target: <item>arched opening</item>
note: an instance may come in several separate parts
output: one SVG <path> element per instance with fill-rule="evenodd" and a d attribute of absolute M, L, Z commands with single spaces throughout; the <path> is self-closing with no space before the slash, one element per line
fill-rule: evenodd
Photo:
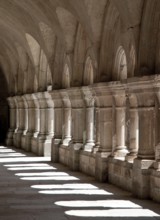
<path fill-rule="evenodd" d="M 48 61 L 43 49 L 42 50 L 39 44 L 31 35 L 27 34 L 26 33 L 26 38 L 31 51 L 32 56 L 34 64 L 35 72 L 36 77 L 37 75 L 38 85 L 38 90 L 41 91 L 45 91 L 48 85 L 52 84 L 52 79 L 50 67 L 48 63 Z"/>
<path fill-rule="evenodd" d="M 85 63 L 84 75 L 83 80 L 84 85 L 88 85 L 93 84 L 94 80 L 94 73 L 93 64 L 92 60 L 90 56 L 88 56 Z"/>
<path fill-rule="evenodd" d="M 63 79 L 63 88 L 69 88 L 70 86 L 70 72 L 68 64 L 65 64 L 64 68 Z"/>
<path fill-rule="evenodd" d="M 135 50 L 133 46 L 132 47 L 130 53 L 130 59 L 131 73 L 131 77 L 134 77 L 135 72 L 136 60 Z"/>
<path fill-rule="evenodd" d="M 125 52 L 122 46 L 120 46 L 117 51 L 116 58 L 115 57 L 114 73 L 116 75 L 116 79 L 119 80 L 123 80 L 127 79 L 127 61 Z"/>

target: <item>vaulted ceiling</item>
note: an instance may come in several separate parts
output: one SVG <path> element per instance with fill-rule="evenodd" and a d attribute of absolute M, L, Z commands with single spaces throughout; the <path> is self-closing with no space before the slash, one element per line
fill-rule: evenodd
<path fill-rule="evenodd" d="M 160 40 L 159 42 L 160 28 L 159 24 L 160 18 L 160 0 L 68 0 L 0 0 L 0 65 L 6 79 L 10 95 L 37 92 L 46 90 L 48 85 L 52 85 L 53 89 L 58 89 L 71 86 L 80 86 L 99 82 L 103 82 L 122 79 L 117 75 L 118 67 L 115 66 L 120 63 L 127 66 L 127 77 L 139 76 L 159 73 L 160 65 Z M 89 61 L 92 66 L 93 77 L 88 76 L 87 72 L 89 68 L 85 68 Z M 120 62 L 116 51 L 122 55 Z M 65 75 L 66 68 L 68 75 Z M 67 83 L 63 81 L 70 81 Z"/>

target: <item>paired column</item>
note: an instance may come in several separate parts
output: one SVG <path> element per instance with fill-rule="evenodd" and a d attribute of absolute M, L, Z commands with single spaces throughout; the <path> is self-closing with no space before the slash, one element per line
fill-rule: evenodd
<path fill-rule="evenodd" d="M 34 102 L 32 96 L 32 94 L 29 94 L 25 95 L 25 98 L 27 102 L 28 108 L 28 128 L 25 139 L 25 150 L 27 151 L 31 151 L 31 141 L 33 136 L 34 126 L 35 119 L 34 108 Z"/>
<path fill-rule="evenodd" d="M 85 101 L 86 109 L 85 107 L 86 119 L 86 138 L 84 146 L 84 151 L 87 151 L 92 152 L 95 145 L 95 138 L 94 134 L 95 130 L 95 100 L 93 96 L 92 97 L 92 92 L 87 88 L 83 88 L 84 99 Z"/>
<path fill-rule="evenodd" d="M 54 109 L 53 111 L 54 106 L 53 101 L 50 94 L 47 92 L 43 93 L 39 93 L 37 94 L 40 108 L 40 132 L 38 138 L 38 155 L 50 156 L 51 154 L 51 145 L 52 139 L 54 135 Z"/>
<path fill-rule="evenodd" d="M 132 162 L 137 156 L 139 145 L 139 121 L 138 108 L 130 108 L 130 114 L 129 131 L 129 144 L 128 149 L 129 153 L 127 154 L 126 159 L 127 161 L 131 161 Z"/>
<path fill-rule="evenodd" d="M 13 146 L 13 136 L 16 129 L 16 106 L 15 102 L 14 97 L 10 97 L 6 100 L 8 100 L 9 108 L 10 115 L 10 119 L 9 124 L 10 122 L 8 133 L 7 132 L 6 145 L 9 146 Z"/>
<path fill-rule="evenodd" d="M 95 128 L 96 126 L 95 133 L 95 145 L 93 151 L 95 154 L 99 149 L 99 152 L 101 148 L 100 141 L 100 107 L 98 106 L 96 107 L 95 108 Z"/>
<path fill-rule="evenodd" d="M 22 96 L 22 98 L 24 113 L 23 111 L 24 115 L 23 128 L 24 128 L 23 133 L 21 139 L 21 147 L 26 150 L 26 134 L 28 130 L 28 106 L 27 101 L 25 96 Z"/>
<path fill-rule="evenodd" d="M 108 164 L 109 156 L 111 155 L 112 151 L 112 146 L 113 126 L 113 121 L 112 100 L 112 96 L 111 91 L 106 88 L 107 87 L 103 87 L 99 89 L 95 87 L 95 98 L 96 112 L 95 116 L 96 128 L 96 144 L 94 148 L 95 158 L 95 175 L 96 179 L 102 182 L 103 182 L 107 181 L 108 177 Z"/>
<path fill-rule="evenodd" d="M 68 90 L 67 91 L 71 102 L 72 110 L 72 140 L 69 145 L 68 156 L 68 160 L 67 162 L 69 166 L 72 170 L 79 170 L 80 156 L 81 150 L 83 147 L 84 136 L 85 124 L 85 109 L 84 107 L 85 105 L 83 97 L 83 94 L 80 88 L 73 88 Z"/>
<path fill-rule="evenodd" d="M 115 158 L 124 158 L 128 152 L 126 145 L 126 94 L 121 94 L 114 95 L 115 103 L 115 126 L 116 138 L 116 142 L 114 152 L 113 154 Z"/>
<path fill-rule="evenodd" d="M 40 111 L 39 102 L 37 97 L 36 94 L 31 94 L 30 101 L 29 100 L 30 104 L 29 103 L 30 108 L 29 109 L 30 113 L 33 113 L 32 116 L 30 114 L 29 119 L 29 132 L 28 136 L 32 136 L 32 131 L 33 133 L 33 137 L 31 137 L 31 151 L 37 154 L 38 154 L 38 137 L 40 129 Z M 29 142 L 28 145 L 30 144 Z"/>
<path fill-rule="evenodd" d="M 25 123 L 25 112 L 23 100 L 21 96 L 16 96 L 15 98 L 16 102 L 17 112 L 17 127 L 14 137 L 14 145 L 19 148 L 21 147 L 21 139 L 23 132 L 25 128 L 24 121 Z"/>
<path fill-rule="evenodd" d="M 79 88 L 74 88 L 76 89 L 72 89 L 68 90 L 68 92 L 69 98 L 71 102 L 72 112 L 72 147 L 76 149 L 76 150 L 82 148 L 83 144 L 84 133 L 85 127 L 85 109 L 84 107 L 85 105 L 82 92 Z"/>
<path fill-rule="evenodd" d="M 139 128 L 139 145 L 138 154 L 136 159 L 134 159 L 133 168 L 133 178 L 132 180 L 134 185 L 138 187 L 132 189 L 134 194 L 142 198 L 148 198 L 150 194 L 150 169 L 154 162 L 155 156 L 156 134 L 156 128 L 155 123 L 156 117 L 155 104 L 155 100 L 154 91 L 150 89 L 151 91 L 146 92 L 142 90 L 142 93 L 137 93 L 138 101 L 138 106 Z"/>
<path fill-rule="evenodd" d="M 60 146 L 62 143 L 62 121 L 64 117 L 63 111 L 62 102 L 61 92 L 57 90 L 58 91 L 53 91 L 49 94 L 51 94 L 54 105 L 54 138 L 52 138 L 51 155 L 51 160 L 54 162 L 59 162 L 60 159 L 59 158 L 60 153 L 59 152 Z"/>
<path fill-rule="evenodd" d="M 63 103 L 63 137 L 62 144 L 65 146 L 69 146 L 69 144 L 71 140 L 71 125 L 72 120 L 71 116 L 72 114 L 71 103 L 68 95 L 67 92 L 63 91 L 64 92 L 61 92 Z"/>

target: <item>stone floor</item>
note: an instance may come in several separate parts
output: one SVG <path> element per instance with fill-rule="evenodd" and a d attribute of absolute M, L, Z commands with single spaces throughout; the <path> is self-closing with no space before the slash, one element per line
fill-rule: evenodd
<path fill-rule="evenodd" d="M 0 215 L 0 220 L 74 220 L 85 219 L 89 220 L 110 219 L 115 220 L 120 219 L 142 219 L 147 220 L 156 219 L 160 219 L 160 205 L 151 201 L 141 200 L 132 197 L 130 193 L 119 189 L 111 185 L 97 182 L 91 177 L 90 177 L 78 172 L 72 172 L 62 165 L 49 163 L 49 158 L 39 157 L 36 156 L 18 149 L 7 148 L 3 146 L 0 146 Z"/>

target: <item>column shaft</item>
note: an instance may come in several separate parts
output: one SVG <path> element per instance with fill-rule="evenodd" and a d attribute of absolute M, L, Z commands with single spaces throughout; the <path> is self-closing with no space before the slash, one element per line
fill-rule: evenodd
<path fill-rule="evenodd" d="M 64 108 L 64 128 L 63 141 L 63 145 L 68 145 L 71 139 L 71 109 L 69 106 L 68 108 Z"/>

